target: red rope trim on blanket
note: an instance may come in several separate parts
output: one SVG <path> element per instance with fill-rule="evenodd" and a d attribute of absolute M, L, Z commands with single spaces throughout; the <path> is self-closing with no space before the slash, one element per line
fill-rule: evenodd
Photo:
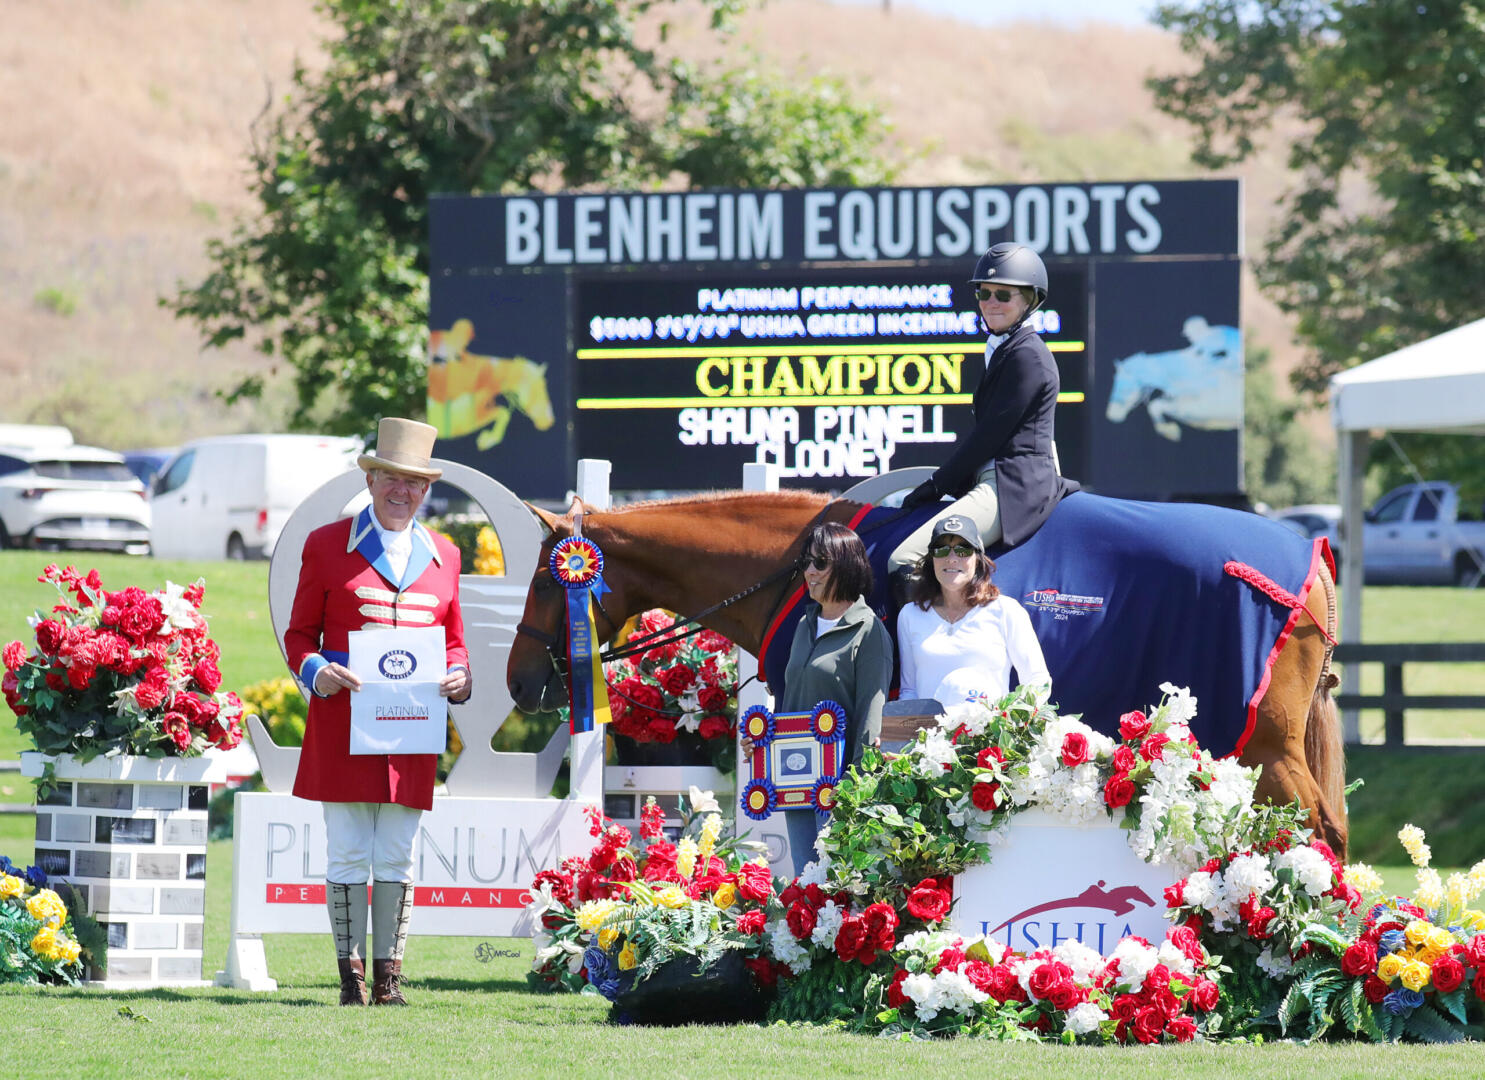
<path fill-rule="evenodd" d="M 1228 574 L 1244 581 L 1276 602 L 1293 610 L 1302 610 L 1309 614 L 1312 620 L 1329 642 L 1333 645 L 1339 644 L 1328 630 L 1301 601 L 1295 594 L 1289 592 L 1255 568 L 1245 563 L 1230 560 L 1224 563 L 1224 571 Z"/>

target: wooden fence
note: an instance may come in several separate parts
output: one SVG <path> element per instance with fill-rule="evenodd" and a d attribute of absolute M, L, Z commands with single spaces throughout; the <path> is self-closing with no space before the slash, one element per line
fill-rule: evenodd
<path fill-rule="evenodd" d="M 1336 700 L 1341 710 L 1382 709 L 1385 714 L 1384 742 L 1390 746 L 1401 746 L 1404 742 L 1404 720 L 1407 709 L 1458 710 L 1485 710 L 1485 695 L 1409 695 L 1404 691 L 1403 668 L 1404 663 L 1460 663 L 1485 662 L 1485 642 L 1479 643 L 1439 643 L 1341 644 L 1335 649 L 1334 660 L 1340 664 L 1379 663 L 1383 664 L 1383 692 L 1379 694 L 1339 694 Z"/>

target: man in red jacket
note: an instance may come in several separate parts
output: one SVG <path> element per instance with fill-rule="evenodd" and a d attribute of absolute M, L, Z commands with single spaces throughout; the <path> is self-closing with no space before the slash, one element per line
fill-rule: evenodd
<path fill-rule="evenodd" d="M 341 975 L 341 1005 L 366 1005 L 365 964 L 368 906 L 374 945 L 372 1003 L 402 1005 L 401 964 L 413 901 L 412 852 L 421 812 L 431 808 L 437 755 L 351 755 L 349 693 L 360 689 L 361 679 L 348 668 L 348 633 L 362 629 L 443 626 L 448 661 L 439 692 L 455 704 L 467 700 L 472 689 L 458 593 L 461 554 L 451 542 L 430 532 L 414 519 L 430 484 L 442 474 L 430 464 L 437 429 L 409 419 L 382 418 L 375 452 L 359 456 L 373 504 L 352 518 L 318 528 L 305 541 L 299 580 L 284 645 L 289 664 L 301 683 L 313 692 L 293 794 L 323 803 L 327 841 L 326 894 Z M 368 905 L 368 870 L 374 884 Z"/>

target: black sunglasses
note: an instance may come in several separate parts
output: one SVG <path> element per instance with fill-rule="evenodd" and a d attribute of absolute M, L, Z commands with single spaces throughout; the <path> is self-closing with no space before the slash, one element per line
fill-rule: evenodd
<path fill-rule="evenodd" d="M 958 544 L 950 545 L 947 544 L 930 548 L 930 554 L 936 558 L 945 558 L 952 554 L 962 558 L 969 558 L 975 553 L 975 549 L 967 544 Z"/>
<path fill-rule="evenodd" d="M 1019 295 L 1019 291 L 1010 289 L 992 289 L 980 287 L 975 290 L 975 298 L 982 302 L 994 299 L 1001 303 L 1009 303 L 1015 296 Z"/>
<path fill-rule="evenodd" d="M 812 566 L 815 570 L 822 571 L 828 570 L 831 565 L 832 561 L 829 557 L 820 555 L 815 555 L 807 558 L 808 565 Z"/>

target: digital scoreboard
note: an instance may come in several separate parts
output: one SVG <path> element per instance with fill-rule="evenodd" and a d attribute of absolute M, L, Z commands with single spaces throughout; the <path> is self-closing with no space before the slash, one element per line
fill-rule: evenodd
<path fill-rule="evenodd" d="M 440 428 L 439 454 L 479 467 L 527 497 L 561 497 L 580 457 L 610 459 L 615 489 L 677 491 L 738 486 L 744 462 L 775 464 L 783 485 L 837 491 L 889 469 L 940 464 L 973 423 L 970 402 L 985 368 L 985 335 L 967 278 L 980 251 L 997 241 L 1016 238 L 1040 250 L 1050 273 L 1049 301 L 1031 318 L 1059 367 L 1056 446 L 1063 473 L 1105 493 L 1156 497 L 1239 492 L 1241 406 L 1236 181 L 897 190 L 893 189 L 434 199 L 428 419 Z"/>

